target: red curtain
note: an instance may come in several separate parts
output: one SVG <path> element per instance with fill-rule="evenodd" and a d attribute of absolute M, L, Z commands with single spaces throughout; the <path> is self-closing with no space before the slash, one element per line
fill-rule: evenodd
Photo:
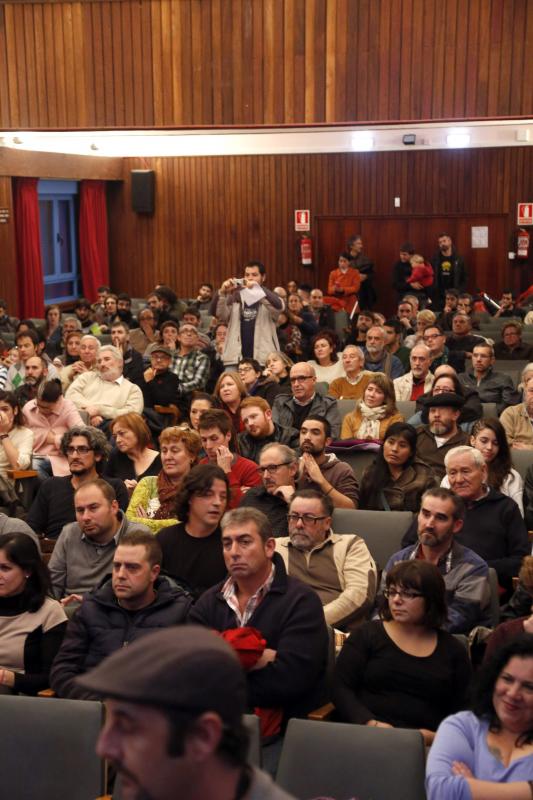
<path fill-rule="evenodd" d="M 38 178 L 14 178 L 15 225 L 19 294 L 19 313 L 21 318 L 36 317 L 41 318 L 44 313 L 44 288 L 40 236 L 40 226 L 39 203 L 37 187 Z"/>
<path fill-rule="evenodd" d="M 93 303 L 96 299 L 98 286 L 109 284 L 108 232 L 105 181 L 95 180 L 82 180 L 80 186 L 79 244 L 80 248 L 80 264 L 84 295 Z"/>

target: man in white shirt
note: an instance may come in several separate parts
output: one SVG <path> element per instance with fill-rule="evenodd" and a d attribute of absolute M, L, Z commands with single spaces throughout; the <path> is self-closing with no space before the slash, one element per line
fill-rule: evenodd
<path fill-rule="evenodd" d="M 105 427 L 109 421 L 120 415 L 131 412 L 142 413 L 143 409 L 143 396 L 139 387 L 124 378 L 123 373 L 123 355 L 115 346 L 107 345 L 100 348 L 97 359 L 97 372 L 87 372 L 77 377 L 67 391 L 66 397 L 74 402 L 79 411 L 83 411 L 88 414 L 90 424 L 96 427 Z"/>

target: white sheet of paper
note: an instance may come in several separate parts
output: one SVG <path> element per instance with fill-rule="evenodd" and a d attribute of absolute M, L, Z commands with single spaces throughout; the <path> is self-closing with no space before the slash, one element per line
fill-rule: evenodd
<path fill-rule="evenodd" d="M 489 245 L 488 240 L 488 226 L 474 226 L 471 228 L 472 248 L 488 248 Z"/>
<path fill-rule="evenodd" d="M 246 305 L 252 305 L 263 299 L 266 295 L 264 291 L 260 285 L 257 284 L 251 288 L 244 288 L 241 292 L 241 296 L 243 300 Z"/>

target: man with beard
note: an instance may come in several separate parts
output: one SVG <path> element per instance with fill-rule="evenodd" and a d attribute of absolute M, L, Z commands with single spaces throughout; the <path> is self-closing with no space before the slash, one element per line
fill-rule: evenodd
<path fill-rule="evenodd" d="M 286 536 L 288 532 L 287 521 L 287 514 L 290 502 L 296 490 L 296 479 L 298 472 L 298 458 L 294 450 L 286 445 L 273 442 L 263 447 L 259 456 L 259 470 L 263 484 L 249 489 L 240 502 L 240 507 L 253 507 L 265 514 L 270 521 L 273 537 Z"/>
<path fill-rule="evenodd" d="M 96 427 L 108 424 L 111 419 L 130 412 L 143 413 L 143 396 L 139 387 L 124 378 L 123 373 L 123 355 L 114 345 L 106 345 L 100 348 L 97 361 L 98 373 L 88 372 L 80 375 L 67 390 L 66 397 L 74 402 L 79 411 L 85 411 L 89 417 L 90 424 Z"/>
<path fill-rule="evenodd" d="M 375 325 L 368 330 L 366 337 L 366 342 L 364 350 L 365 356 L 365 369 L 371 372 L 382 372 L 393 380 L 403 375 L 404 371 L 403 365 L 398 357 L 389 353 L 386 348 L 386 334 L 383 327 Z"/>
<path fill-rule="evenodd" d="M 15 338 L 16 347 L 18 352 L 18 361 L 10 366 L 7 373 L 5 388 L 8 391 L 14 391 L 23 384 L 25 376 L 26 362 L 31 358 L 39 355 L 39 336 L 36 331 L 28 329 L 28 330 L 19 331 Z M 57 377 L 57 371 L 51 363 L 48 366 L 48 378 L 52 379 Z"/>
<path fill-rule="evenodd" d="M 130 329 L 138 327 L 138 323 L 131 310 L 131 299 L 128 293 L 119 293 L 117 297 L 117 315 L 121 321 L 127 324 Z"/>
<path fill-rule="evenodd" d="M 112 343 L 116 348 L 120 350 L 123 356 L 123 373 L 125 378 L 135 384 L 140 386 L 143 379 L 144 364 L 142 355 L 130 346 L 130 329 L 127 323 L 123 321 L 114 321 L 111 327 L 111 335 Z"/>
<path fill-rule="evenodd" d="M 418 542 L 408 546 L 391 556 L 382 574 L 380 593 L 385 589 L 387 572 L 399 561 L 421 559 L 436 565 L 445 581 L 448 618 L 446 628 L 449 632 L 467 634 L 477 625 L 490 626 L 490 590 L 488 582 L 488 567 L 485 561 L 472 550 L 458 543 L 455 538 L 462 531 L 466 512 L 465 504 L 462 498 L 446 488 L 434 488 L 425 492 L 422 498 L 420 512 L 412 527 L 417 534 Z"/>
<path fill-rule="evenodd" d="M 440 481 L 445 475 L 444 460 L 447 452 L 456 446 L 469 444 L 469 436 L 458 427 L 458 419 L 465 399 L 451 391 L 426 398 L 424 404 L 428 411 L 429 424 L 417 427 L 417 457 L 431 467 Z"/>
<path fill-rule="evenodd" d="M 355 509 L 358 505 L 359 497 L 359 487 L 358 482 L 350 466 L 344 462 L 338 460 L 334 453 L 326 454 L 325 449 L 331 442 L 331 428 L 326 418 L 319 416 L 310 416 L 305 420 L 300 429 L 300 449 L 302 453 L 300 460 L 300 475 L 297 482 L 298 489 L 314 489 L 321 492 L 330 499 L 334 507 Z"/>
<path fill-rule="evenodd" d="M 365 345 L 367 332 L 374 324 L 374 316 L 372 312 L 367 310 L 361 310 L 352 322 L 351 328 L 351 332 L 346 341 L 347 343 L 361 346 Z"/>
<path fill-rule="evenodd" d="M 297 578 L 315 590 L 321 599 L 326 621 L 329 625 L 345 630 L 361 623 L 370 612 L 375 595 L 377 580 L 376 566 L 363 539 L 356 535 L 338 535 L 331 530 L 333 504 L 328 497 L 311 489 L 298 491 L 292 498 L 288 514 L 289 536 L 276 539 L 276 549 L 283 558 L 288 574 Z"/>
<path fill-rule="evenodd" d="M 445 294 L 447 289 L 452 288 L 456 289 L 459 293 L 466 291 L 467 275 L 464 260 L 461 256 L 459 256 L 453 245 L 451 237 L 448 233 L 444 232 L 438 236 L 438 249 L 431 259 L 431 264 L 434 270 L 434 285 L 433 290 L 436 307 L 440 309 L 443 307 Z"/>
<path fill-rule="evenodd" d="M 43 382 L 47 380 L 48 368 L 48 364 L 42 356 L 36 355 L 27 359 L 25 366 L 25 370 L 24 381 L 15 392 L 19 404 L 22 408 L 28 402 L 35 399 L 39 387 Z"/>
<path fill-rule="evenodd" d="M 425 345 L 421 343 L 416 345 L 411 349 L 410 360 L 411 371 L 406 374 L 394 380 L 394 390 L 397 401 L 415 401 L 422 395 L 430 390 L 433 383 L 433 376 L 430 371 L 431 358 L 429 348 Z"/>
<path fill-rule="evenodd" d="M 75 520 L 74 493 L 83 483 L 97 479 L 110 452 L 111 447 L 103 432 L 89 426 L 82 425 L 72 427 L 63 435 L 60 445 L 60 451 L 67 459 L 70 472 L 67 476 L 49 478 L 42 483 L 26 518 L 27 523 L 36 533 L 43 534 L 49 538 L 57 538 L 63 526 Z M 119 506 L 123 512 L 127 509 L 129 501 L 128 492 L 123 481 L 116 478 L 103 479 L 114 489 Z"/>
<path fill-rule="evenodd" d="M 263 397 L 246 397 L 240 405 L 240 414 L 245 431 L 238 434 L 239 451 L 242 456 L 258 463 L 260 454 L 265 446 L 270 443 L 278 443 L 287 445 L 291 448 L 298 448 L 299 434 L 295 428 L 289 427 L 282 427 L 272 421 L 272 411 L 270 405 Z"/>

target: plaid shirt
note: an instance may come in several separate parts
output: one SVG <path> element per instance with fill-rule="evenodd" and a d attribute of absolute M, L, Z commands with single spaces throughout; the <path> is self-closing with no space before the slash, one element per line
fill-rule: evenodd
<path fill-rule="evenodd" d="M 243 613 L 241 614 L 236 591 L 236 585 L 234 580 L 230 575 L 223 586 L 221 592 L 224 599 L 228 605 L 234 612 L 238 623 L 240 627 L 246 626 L 255 611 L 265 596 L 269 592 L 273 582 L 275 574 L 275 567 L 272 563 L 271 573 L 267 579 L 250 598 L 247 603 Z"/>
<path fill-rule="evenodd" d="M 186 355 L 181 356 L 176 353 L 173 357 L 171 371 L 175 373 L 180 381 L 180 388 L 179 390 L 181 395 L 190 393 L 195 390 L 203 390 L 206 386 L 210 371 L 210 364 L 208 356 L 199 350 L 193 350 Z"/>

